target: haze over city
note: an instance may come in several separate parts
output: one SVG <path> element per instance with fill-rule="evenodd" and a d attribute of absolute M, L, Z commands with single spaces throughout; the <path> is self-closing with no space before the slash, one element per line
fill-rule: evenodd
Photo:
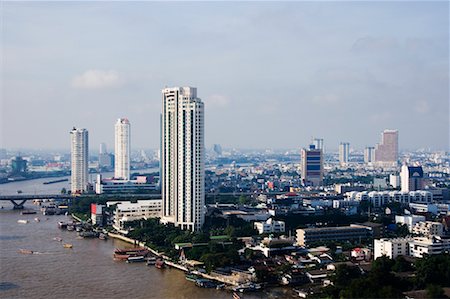
<path fill-rule="evenodd" d="M 0 143 L 3 148 L 69 149 L 69 132 L 73 125 L 89 129 L 92 149 L 102 141 L 112 146 L 114 138 L 113 125 L 118 117 L 128 117 L 132 124 L 134 148 L 157 148 L 159 144 L 159 122 L 161 110 L 161 89 L 167 86 L 195 86 L 205 105 L 206 147 L 218 142 L 225 147 L 254 148 L 297 148 L 308 145 L 312 136 L 324 138 L 326 147 L 336 148 L 341 140 L 349 141 L 353 147 L 361 149 L 380 141 L 380 133 L 385 129 L 398 129 L 400 133 L 399 149 L 427 148 L 447 150 L 449 145 L 449 62 L 448 58 L 449 36 L 448 2 L 321 2 L 269 3 L 263 2 L 229 3 L 93 2 L 36 3 L 24 2 L 2 2 L 2 81 Z"/>

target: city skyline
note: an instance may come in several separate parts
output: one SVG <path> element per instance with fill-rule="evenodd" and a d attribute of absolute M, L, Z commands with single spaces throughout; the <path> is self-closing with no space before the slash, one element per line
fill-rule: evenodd
<path fill-rule="evenodd" d="M 376 145 L 380 132 L 387 128 L 395 128 L 401 132 L 400 149 L 430 148 L 437 150 L 448 150 L 448 3 L 389 2 L 306 3 L 188 3 L 47 3 L 7 2 L 3 4 L 2 113 L 0 148 L 42 148 L 43 144 L 51 149 L 67 148 L 64 137 L 68 128 L 77 125 L 88 128 L 93 146 L 103 142 L 112 145 L 114 137 L 108 124 L 125 114 L 133 121 L 133 148 L 157 148 L 159 144 L 159 90 L 165 86 L 198 86 L 202 88 L 203 100 L 208 105 L 206 145 L 219 144 L 226 148 L 298 148 L 307 146 L 313 136 L 321 136 L 326 148 L 337 148 L 340 140 L 348 140 L 356 149 Z M 163 17 L 170 10 L 180 21 L 167 25 Z M 29 126 L 49 133 L 43 137 L 31 132 Z M 179 40 L 186 47 L 170 47 L 172 38 Z M 101 122 L 96 111 L 102 111 Z M 203 18 L 190 18 L 199 13 Z M 78 23 L 82 14 L 84 23 Z"/>

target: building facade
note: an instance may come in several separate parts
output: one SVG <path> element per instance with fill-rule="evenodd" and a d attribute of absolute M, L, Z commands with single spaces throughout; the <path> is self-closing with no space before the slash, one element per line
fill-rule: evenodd
<path fill-rule="evenodd" d="M 130 121 L 126 118 L 121 118 L 116 121 L 115 127 L 115 172 L 114 176 L 116 179 L 129 180 L 130 178 Z"/>
<path fill-rule="evenodd" d="M 162 221 L 173 223 L 183 229 L 195 231 L 200 230 L 204 222 L 205 209 L 204 205 L 205 197 L 204 187 L 205 183 L 205 160 L 204 137 L 204 104 L 197 96 L 197 89 L 192 87 L 175 87 L 162 89 L 161 145 L 161 188 L 163 205 L 162 212 Z"/>
<path fill-rule="evenodd" d="M 71 137 L 71 194 L 78 194 L 87 191 L 88 185 L 88 158 L 89 160 L 88 152 L 88 131 L 85 129 L 78 129 L 74 127 L 70 133 Z"/>
<path fill-rule="evenodd" d="M 376 145 L 375 152 L 375 162 L 380 165 L 391 166 L 396 166 L 398 159 L 398 130 L 384 130 L 382 134 L 382 139 L 381 143 Z"/>
<path fill-rule="evenodd" d="M 323 157 L 321 149 L 316 149 L 314 145 L 310 145 L 309 149 L 302 148 L 301 153 L 301 159 L 302 157 L 301 166 L 301 172 L 302 180 L 304 185 L 320 186 L 323 182 Z"/>

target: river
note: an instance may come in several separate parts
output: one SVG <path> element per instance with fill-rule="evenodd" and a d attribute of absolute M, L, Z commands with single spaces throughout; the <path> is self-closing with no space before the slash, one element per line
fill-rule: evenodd
<path fill-rule="evenodd" d="M 0 195 L 18 195 L 17 191 L 22 191 L 21 195 L 22 194 L 56 194 L 60 193 L 62 188 L 65 188 L 66 190 L 70 190 L 70 176 L 65 176 L 61 177 L 53 177 L 22 181 L 8 183 L 4 184 L 0 184 Z M 136 170 L 132 170 L 133 173 L 149 173 L 159 171 L 159 168 L 150 168 L 148 169 Z M 68 181 L 50 184 L 44 184 L 42 183 L 55 180 L 59 180 L 61 179 L 68 179 Z M 112 172 L 102 173 L 103 178 L 111 177 L 115 174 Z M 96 180 L 96 174 L 90 174 L 90 181 L 93 182 Z"/>
<path fill-rule="evenodd" d="M 124 262 L 114 261 L 112 257 L 114 248 L 124 248 L 132 246 L 120 240 L 110 239 L 106 241 L 98 239 L 78 239 L 76 233 L 59 229 L 57 225 L 58 221 L 68 221 L 68 216 L 44 216 L 40 213 L 32 215 L 21 215 L 19 211 L 8 208 L 0 210 L 0 298 L 69 298 L 213 298 L 232 298 L 232 293 L 224 290 L 204 289 L 196 287 L 194 283 L 186 280 L 183 272 L 175 269 L 168 269 L 160 270 L 142 263 L 128 264 Z M 284 298 L 290 294 L 284 289 L 267 292 L 244 294 L 241 298 Z M 22 254 L 17 251 L 21 249 L 33 250 L 35 254 Z M 73 244 L 73 249 L 63 248 L 63 243 Z M 18 224 L 18 219 L 28 220 L 29 224 Z M 54 236 L 62 238 L 63 242 L 53 241 Z M 27 204 L 27 208 L 37 208 L 31 204 Z M 39 217 L 41 222 L 34 221 L 34 217 Z"/>

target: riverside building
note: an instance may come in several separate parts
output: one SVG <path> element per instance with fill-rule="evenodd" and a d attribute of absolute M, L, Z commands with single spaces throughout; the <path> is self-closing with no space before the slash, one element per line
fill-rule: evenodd
<path fill-rule="evenodd" d="M 183 229 L 194 231 L 200 230 L 204 222 L 205 208 L 204 209 L 205 193 L 204 189 L 205 181 L 204 123 L 204 104 L 197 96 L 197 89 L 193 87 L 175 87 L 162 89 L 161 139 L 161 181 L 162 203 L 162 222 L 173 223 Z"/>
<path fill-rule="evenodd" d="M 85 129 L 78 129 L 74 127 L 70 133 L 71 139 L 71 194 L 79 194 L 87 191 L 88 183 L 88 131 Z"/>

